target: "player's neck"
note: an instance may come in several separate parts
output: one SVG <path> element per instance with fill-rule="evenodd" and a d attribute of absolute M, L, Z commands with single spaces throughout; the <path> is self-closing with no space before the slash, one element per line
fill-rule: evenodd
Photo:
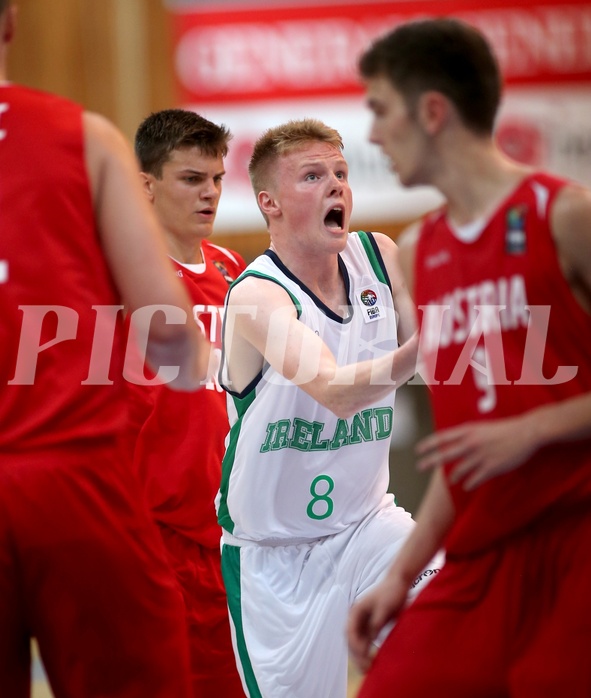
<path fill-rule="evenodd" d="M 292 273 L 316 296 L 327 306 L 337 313 L 341 307 L 346 306 L 347 300 L 345 286 L 340 270 L 338 260 L 338 254 L 322 256 L 318 255 L 313 257 L 308 256 L 300 257 L 294 255 L 282 257 L 280 252 L 276 253 Z"/>
<path fill-rule="evenodd" d="M 167 233 L 166 237 L 168 252 L 169 255 L 182 264 L 201 264 L 204 260 L 201 247 L 202 243 L 202 239 L 193 237 L 188 240 L 182 240 L 173 235 Z"/>
<path fill-rule="evenodd" d="M 480 152 L 468 151 L 451 159 L 445 171 L 444 181 L 440 188 L 447 201 L 448 216 L 453 223 L 459 226 L 464 226 L 480 219 L 488 218 L 531 170 L 508 159 L 493 146 Z"/>

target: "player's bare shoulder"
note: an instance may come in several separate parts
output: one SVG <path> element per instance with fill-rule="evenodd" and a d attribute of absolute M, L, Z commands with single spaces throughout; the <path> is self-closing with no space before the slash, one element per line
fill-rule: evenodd
<path fill-rule="evenodd" d="M 283 286 L 271 279 L 254 274 L 249 274 L 248 270 L 231 288 L 227 299 L 226 322 L 228 328 L 232 327 L 235 337 L 239 337 L 256 347 L 264 354 L 264 346 L 272 327 L 277 326 L 280 321 L 287 322 L 297 315 L 295 306 L 289 294 Z"/>
<path fill-rule="evenodd" d="M 224 344 L 226 356 L 226 369 L 225 384 L 232 391 L 240 393 L 249 385 L 263 368 L 265 356 L 272 343 L 281 343 L 281 338 L 288 335 L 287 325 L 296 317 L 296 309 L 287 291 L 281 286 L 270 279 L 246 273 L 231 287 L 227 300 L 225 315 Z"/>
<path fill-rule="evenodd" d="M 92 112 L 84 112 L 82 118 L 84 137 L 85 158 L 88 175 L 95 204 L 100 203 L 105 177 L 110 176 L 116 176 L 119 171 L 123 171 L 125 176 L 136 179 L 136 164 L 129 144 L 119 129 L 104 116 Z"/>
<path fill-rule="evenodd" d="M 272 279 L 260 275 L 255 273 L 249 273 L 247 269 L 240 279 L 232 286 L 228 299 L 228 306 L 237 306 L 257 308 L 263 311 L 279 307 L 293 305 L 289 295 L 283 287 Z"/>
<path fill-rule="evenodd" d="M 398 246 L 394 240 L 389 236 L 383 233 L 377 232 L 370 233 L 373 237 L 379 250 L 391 280 L 393 286 L 398 285 L 400 278 L 400 274 L 398 257 L 399 253 Z"/>
<path fill-rule="evenodd" d="M 574 292 L 591 300 L 591 190 L 577 184 L 569 184 L 563 188 L 557 196 L 550 214 L 551 228 L 563 271 Z M 587 302 L 588 308 L 591 308 L 591 302 Z"/>
<path fill-rule="evenodd" d="M 414 306 L 408 290 L 405 275 L 400 263 L 400 250 L 398 244 L 386 235 L 379 233 L 374 233 L 375 239 L 387 269 L 396 310 L 398 314 L 398 323 L 399 339 L 404 342 L 413 335 L 416 329 L 416 319 Z"/>
<path fill-rule="evenodd" d="M 130 152 L 130 147 L 125 138 L 118 128 L 110 121 L 102 115 L 92 112 L 84 111 L 82 119 L 87 158 L 100 155 L 104 156 L 109 153 Z"/>
<path fill-rule="evenodd" d="M 411 290 L 414 288 L 414 273 L 416 248 L 420 230 L 420 223 L 417 222 L 412 224 L 403 230 L 397 240 L 398 248 L 398 263 L 405 281 L 407 288 Z"/>

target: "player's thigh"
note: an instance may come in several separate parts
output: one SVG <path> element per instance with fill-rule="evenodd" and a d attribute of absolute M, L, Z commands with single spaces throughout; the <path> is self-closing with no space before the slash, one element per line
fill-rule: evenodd
<path fill-rule="evenodd" d="M 160 531 L 170 562 L 183 596 L 189 641 L 192 681 L 195 695 L 208 695 L 216 693 L 231 698 L 244 697 L 232 646 L 226 594 L 221 573 L 221 559 L 220 548 L 208 548 L 167 526 L 159 526 Z"/>
<path fill-rule="evenodd" d="M 26 525 L 19 542 L 25 565 L 26 583 L 32 624 L 49 677 L 57 692 L 65 696 L 84 695 L 139 696 L 148 691 L 151 696 L 166 696 L 177 690 L 182 697 L 188 690 L 188 650 L 182 600 L 166 559 L 162 543 L 143 503 L 139 486 L 126 470 L 113 462 L 114 452 L 89 450 L 77 458 L 68 454 L 51 465 L 41 469 L 29 480 L 28 497 L 35 499 L 36 521 Z"/>
<path fill-rule="evenodd" d="M 351 603 L 369 591 L 379 583 L 391 565 L 415 525 L 410 515 L 403 509 L 392 504 L 383 508 L 370 516 L 357 527 L 346 548 L 340 567 L 340 577 L 349 579 L 350 599 Z M 440 569 L 443 563 L 443 555 L 439 553 L 423 571 L 411 593 L 413 598 Z"/>
<path fill-rule="evenodd" d="M 588 552 L 591 538 L 591 519 L 584 514 L 580 516 L 574 514 L 554 521 L 549 531 L 539 540 L 541 563 L 529 566 L 541 572 L 537 589 L 529 588 L 523 592 L 534 598 L 528 610 L 531 621 L 531 637 L 512 665 L 510 677 L 513 694 L 518 698 L 586 698 L 591 695 L 591 605 L 589 601 L 589 581 L 591 577 L 591 557 Z"/>
<path fill-rule="evenodd" d="M 332 555 L 322 544 L 286 546 L 223 546 L 222 563 L 234 628 L 237 656 L 251 697 L 276 698 L 308 698 L 321 695 L 325 698 L 340 698 L 346 694 L 347 654 L 344 632 L 340 631 L 347 614 L 348 599 L 336 581 L 336 569 Z"/>

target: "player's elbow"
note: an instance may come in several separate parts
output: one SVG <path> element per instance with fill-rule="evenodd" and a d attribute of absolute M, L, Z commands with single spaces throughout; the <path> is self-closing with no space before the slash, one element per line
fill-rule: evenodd
<path fill-rule="evenodd" d="M 349 397 L 345 395 L 337 395 L 333 396 L 328 396 L 324 401 L 324 406 L 328 409 L 340 419 L 348 419 L 365 407 L 365 401 L 353 400 Z"/>

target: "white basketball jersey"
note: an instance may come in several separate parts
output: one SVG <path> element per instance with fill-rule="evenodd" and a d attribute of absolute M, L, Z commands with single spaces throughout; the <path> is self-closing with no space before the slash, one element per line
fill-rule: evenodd
<path fill-rule="evenodd" d="M 387 492 L 389 477 L 388 459 L 395 393 L 368 406 L 349 419 L 341 419 L 266 364 L 260 375 L 239 395 L 228 386 L 226 366 L 222 370 L 222 383 L 227 391 L 231 430 L 227 438 L 220 491 L 217 500 L 219 522 L 232 536 L 251 541 L 314 539 L 342 531 L 393 498 Z M 396 320 L 389 280 L 378 248 L 372 235 L 360 232 L 349 234 L 347 246 L 338 259 L 349 299 L 346 317 L 341 317 L 328 308 L 285 267 L 275 253 L 269 250 L 251 263 L 234 285 L 247 276 L 265 278 L 282 286 L 289 294 L 297 310 L 298 319 L 322 337 L 340 366 L 378 357 L 397 348 Z"/>

